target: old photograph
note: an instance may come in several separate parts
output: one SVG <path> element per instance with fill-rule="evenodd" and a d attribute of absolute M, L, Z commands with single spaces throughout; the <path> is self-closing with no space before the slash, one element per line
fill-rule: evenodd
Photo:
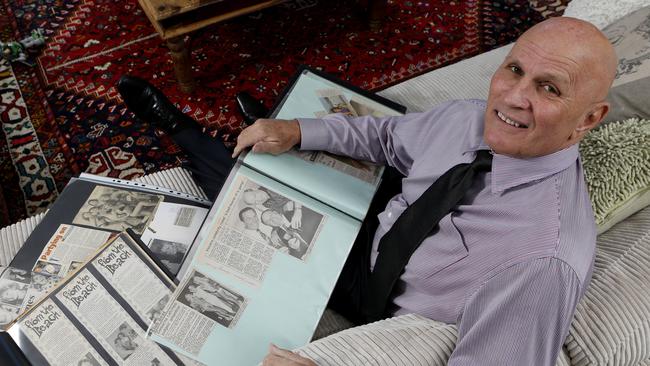
<path fill-rule="evenodd" d="M 83 265 L 83 262 L 79 261 L 71 261 L 70 266 L 68 272 L 69 273 L 71 273 L 78 269 L 79 267 Z"/>
<path fill-rule="evenodd" d="M 156 257 L 165 267 L 167 267 L 172 274 L 176 275 L 180 268 L 183 259 L 189 247 L 189 245 L 161 239 L 153 239 L 149 245 L 149 247 Z"/>
<path fill-rule="evenodd" d="M 145 193 L 112 188 L 103 186 L 97 186 L 74 218 L 73 223 L 111 230 L 122 231 L 131 228 L 138 234 L 142 234 L 153 217 L 159 204 L 163 201 L 163 196 Z"/>
<path fill-rule="evenodd" d="M 21 312 L 33 306 L 36 301 L 60 279 L 56 276 L 45 275 L 34 272 L 30 272 L 17 268 L 7 267 L 0 277 L 0 325 L 9 324 Z"/>
<path fill-rule="evenodd" d="M 60 272 L 62 267 L 61 264 L 54 263 L 40 260 L 36 262 L 36 263 L 32 271 L 38 273 L 45 275 L 54 276 L 60 276 Z"/>
<path fill-rule="evenodd" d="M 343 93 L 343 91 L 336 89 L 324 89 L 320 90 L 317 90 L 316 93 L 327 114 L 341 113 L 346 115 L 350 117 L 357 117 L 358 115 L 354 108 L 352 107 Z"/>
<path fill-rule="evenodd" d="M 27 284 L 21 282 L 17 282 L 6 279 L 0 279 L 0 303 L 6 304 L 11 306 L 20 307 L 27 294 L 28 286 Z"/>
<path fill-rule="evenodd" d="M 45 275 L 41 273 L 32 272 L 31 277 L 31 286 L 37 290 L 41 292 L 46 291 L 52 287 L 57 283 L 60 278 L 56 276 Z"/>
<path fill-rule="evenodd" d="M 23 270 L 18 268 L 8 267 L 2 275 L 2 277 L 12 281 L 19 282 L 26 284 L 31 284 L 31 276 L 30 272 Z"/>
<path fill-rule="evenodd" d="M 136 351 L 142 341 L 135 330 L 126 322 L 123 322 L 114 332 L 110 334 L 107 340 L 119 356 L 124 360 L 125 360 Z"/>
<path fill-rule="evenodd" d="M 160 299 L 152 308 L 147 311 L 146 315 L 149 320 L 153 323 L 159 320 L 165 307 L 165 306 L 169 300 L 170 296 L 166 295 Z"/>
<path fill-rule="evenodd" d="M 305 206 L 300 202 L 292 200 L 274 191 L 260 185 L 250 180 L 246 180 L 240 193 L 236 198 L 235 209 L 226 220 L 228 225 L 240 230 L 245 235 L 252 239 L 263 242 L 282 252 L 286 253 L 298 259 L 305 260 L 313 244 L 316 240 L 323 220 L 323 215 Z"/>
<path fill-rule="evenodd" d="M 354 109 L 357 112 L 358 116 L 362 116 L 371 115 L 375 117 L 384 117 L 386 116 L 383 112 L 379 111 L 368 105 L 364 104 L 360 101 L 356 100 L 353 97 L 350 101 L 350 104 Z"/>
<path fill-rule="evenodd" d="M 0 326 L 3 326 L 8 324 L 12 322 L 17 316 L 19 311 L 19 307 L 12 306 L 5 304 L 0 303 Z"/>
<path fill-rule="evenodd" d="M 217 282 L 198 272 L 194 271 L 190 276 L 177 296 L 178 301 L 188 306 L 220 324 L 225 327 L 229 328 L 235 325 L 236 321 L 246 306 L 246 299 L 241 295 L 223 286 Z"/>
<path fill-rule="evenodd" d="M 94 356 L 94 355 L 89 352 L 85 354 L 83 358 L 78 361 L 77 366 L 99 366 L 101 365 Z"/>

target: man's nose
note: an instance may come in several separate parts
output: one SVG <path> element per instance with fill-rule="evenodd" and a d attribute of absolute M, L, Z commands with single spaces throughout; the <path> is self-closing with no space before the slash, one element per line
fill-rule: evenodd
<path fill-rule="evenodd" d="M 528 109 L 530 106 L 530 92 L 531 94 L 530 82 L 528 82 L 523 78 L 510 85 L 510 88 L 506 91 L 504 100 L 509 106 L 513 108 L 524 109 Z"/>

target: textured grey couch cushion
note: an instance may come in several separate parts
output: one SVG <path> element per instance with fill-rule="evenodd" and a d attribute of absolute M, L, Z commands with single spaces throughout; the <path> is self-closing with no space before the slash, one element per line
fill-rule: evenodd
<path fill-rule="evenodd" d="M 640 361 L 650 359 L 650 206 L 629 217 L 598 237 L 595 267 L 590 285 L 584 297 L 578 306 L 565 344 L 573 365 L 637 365 Z"/>

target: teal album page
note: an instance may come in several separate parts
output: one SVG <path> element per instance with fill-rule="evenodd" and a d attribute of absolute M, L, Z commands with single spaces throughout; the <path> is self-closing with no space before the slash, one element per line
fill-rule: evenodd
<path fill-rule="evenodd" d="M 244 164 L 264 174 L 272 177 L 300 191 L 361 220 L 365 217 L 366 212 L 380 182 L 383 167 L 374 164 L 324 152 L 291 150 L 290 152 L 276 156 L 268 154 L 247 153 L 243 159 Z M 306 118 L 319 118 L 332 113 L 344 113 L 351 117 L 373 115 L 378 117 L 400 115 L 400 111 L 353 90 L 339 82 L 326 78 L 308 70 L 303 70 L 289 88 L 272 114 L 271 118 L 285 119 Z"/>
<path fill-rule="evenodd" d="M 290 349 L 302 346 L 309 342 L 320 319 L 361 225 L 360 221 L 244 166 L 238 166 L 230 175 L 224 189 L 211 209 L 190 255 L 181 271 L 181 281 L 158 321 L 150 329 L 151 337 L 156 341 L 178 352 L 209 365 L 257 365 L 266 354 L 270 343 Z"/>

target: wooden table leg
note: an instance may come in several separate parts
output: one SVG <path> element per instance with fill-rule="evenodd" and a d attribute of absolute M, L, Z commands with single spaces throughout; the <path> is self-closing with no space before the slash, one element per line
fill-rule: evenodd
<path fill-rule="evenodd" d="M 368 0 L 368 10 L 369 26 L 372 31 L 378 31 L 385 16 L 386 10 L 387 0 Z"/>
<path fill-rule="evenodd" d="M 175 74 L 182 92 L 189 93 L 194 91 L 196 84 L 191 72 L 191 60 L 189 56 L 189 51 L 186 46 L 183 36 L 178 36 L 167 40 L 167 44 L 170 51 L 173 62 Z"/>

